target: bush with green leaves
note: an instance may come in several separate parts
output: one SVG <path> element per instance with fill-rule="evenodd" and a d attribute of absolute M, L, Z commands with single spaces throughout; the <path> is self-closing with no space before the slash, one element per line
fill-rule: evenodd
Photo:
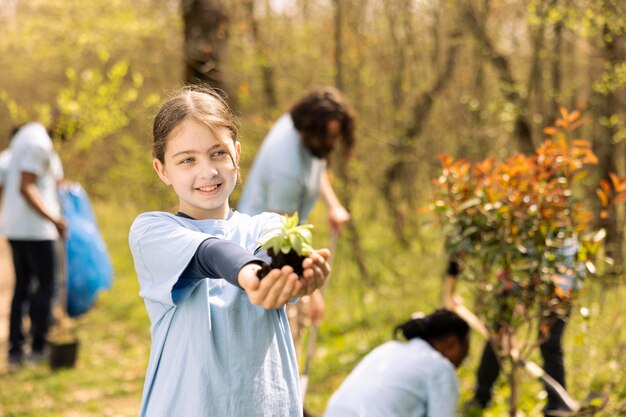
<path fill-rule="evenodd" d="M 598 161 L 588 142 L 573 135 L 581 123 L 580 112 L 561 109 L 561 116 L 554 125 L 543 130 L 548 137 L 533 155 L 516 154 L 500 161 L 490 158 L 474 163 L 444 155 L 440 157 L 443 169 L 435 182 L 433 208 L 442 225 L 446 239 L 446 251 L 450 257 L 461 257 L 464 267 L 461 277 L 469 282 L 474 294 L 476 312 L 488 326 L 508 378 L 511 391 L 511 413 L 516 410 L 516 370 L 519 358 L 524 359 L 547 337 L 550 325 L 556 317 L 566 318 L 578 294 L 581 282 L 597 274 L 596 262 L 600 259 L 604 230 L 596 228 L 594 211 L 585 192 L 585 186 L 593 185 L 588 176 L 590 169 Z M 596 193 L 600 198 L 600 218 L 608 216 L 607 205 L 624 200 L 626 189 L 626 180 L 613 175 L 609 180 L 602 180 Z M 537 328 L 543 336 L 536 339 Z"/>

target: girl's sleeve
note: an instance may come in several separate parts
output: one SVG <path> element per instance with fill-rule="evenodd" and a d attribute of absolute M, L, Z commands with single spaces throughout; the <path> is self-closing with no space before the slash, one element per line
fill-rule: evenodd
<path fill-rule="evenodd" d="M 179 281 L 176 286 L 184 285 L 184 282 L 207 278 L 223 278 L 233 285 L 239 286 L 238 279 L 239 272 L 246 264 L 255 263 L 261 265 L 265 263 L 263 259 L 257 256 L 251 254 L 235 242 L 213 238 L 208 238 L 201 243 L 192 259 L 183 272 Z"/>
<path fill-rule="evenodd" d="M 137 218 L 131 227 L 129 241 L 140 285 L 140 296 L 166 305 L 175 305 L 180 299 L 174 300 L 173 295 L 174 287 L 194 256 L 201 243 L 212 236 L 208 234 L 186 228 L 181 222 L 183 221 L 163 213 L 144 213 Z"/>

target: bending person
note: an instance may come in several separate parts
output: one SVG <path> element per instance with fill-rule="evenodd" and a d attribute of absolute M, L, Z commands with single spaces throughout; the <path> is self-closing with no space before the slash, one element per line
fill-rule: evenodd
<path fill-rule="evenodd" d="M 469 326 L 464 320 L 449 310 L 440 309 L 427 316 L 413 319 L 397 326 L 394 331 L 394 340 L 399 332 L 406 338 L 407 342 L 396 340 L 390 341 L 376 348 L 361 361 L 332 396 L 329 401 L 324 417 L 454 417 L 458 397 L 459 387 L 455 369 L 459 367 L 469 352 Z"/>

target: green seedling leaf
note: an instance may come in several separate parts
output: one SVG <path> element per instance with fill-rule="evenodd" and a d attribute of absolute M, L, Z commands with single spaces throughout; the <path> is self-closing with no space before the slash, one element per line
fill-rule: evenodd
<path fill-rule="evenodd" d="M 258 242 L 263 249 L 271 249 L 275 253 L 281 252 L 285 254 L 293 251 L 302 257 L 308 255 L 313 252 L 312 243 L 312 235 L 311 230 L 314 226 L 310 224 L 298 225 L 299 219 L 297 211 L 293 216 L 281 216 L 281 226 L 267 231 L 263 237 Z"/>

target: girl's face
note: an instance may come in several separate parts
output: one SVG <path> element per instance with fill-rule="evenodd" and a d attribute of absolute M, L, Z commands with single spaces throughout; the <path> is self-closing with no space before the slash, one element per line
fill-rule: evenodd
<path fill-rule="evenodd" d="M 172 133 L 168 141 L 163 163 L 155 158 L 153 162 L 154 168 L 163 182 L 171 186 L 179 197 L 179 210 L 195 219 L 226 219 L 230 210 L 228 199 L 236 184 L 238 175 L 237 168 L 240 156 L 240 143 L 232 140 L 229 130 L 223 127 L 216 130 L 218 137 L 204 124 L 192 118 L 187 118 Z"/>

